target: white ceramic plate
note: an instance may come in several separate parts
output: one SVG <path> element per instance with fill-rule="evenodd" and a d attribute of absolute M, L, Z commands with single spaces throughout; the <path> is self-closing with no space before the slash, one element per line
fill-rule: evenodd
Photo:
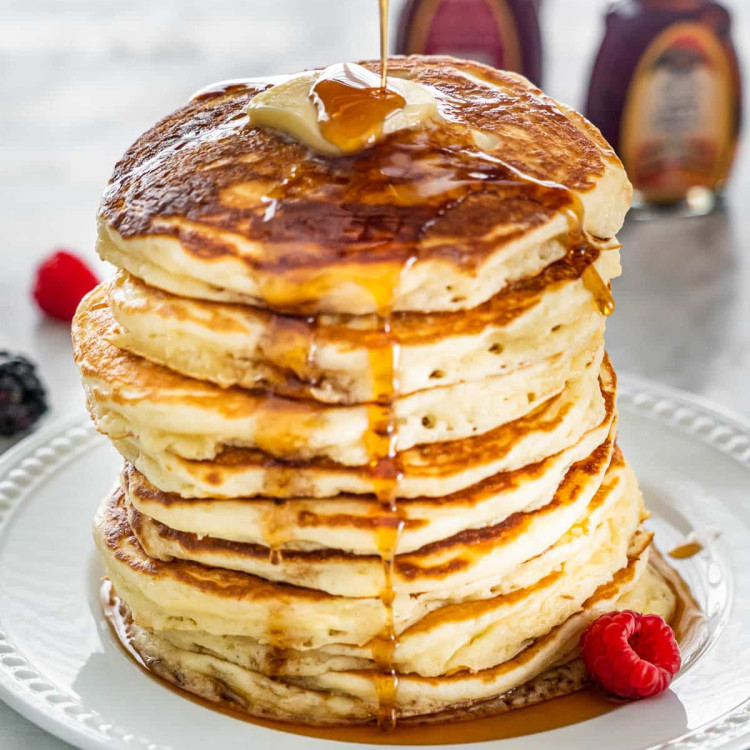
<path fill-rule="evenodd" d="M 0 459 L 0 697 L 22 714 L 59 737 L 85 750 L 203 750 L 207 748 L 281 750 L 362 750 L 367 747 L 301 737 L 251 725 L 195 705 L 144 676 L 117 648 L 99 611 L 98 593 L 101 571 L 90 537 L 91 518 L 101 497 L 110 489 L 121 462 L 105 439 L 97 435 L 83 416 L 48 426 Z M 750 733 L 750 425 L 696 398 L 625 377 L 621 385 L 621 444 L 639 475 L 662 550 L 670 550 L 693 532 L 706 547 L 699 555 L 675 564 L 707 613 L 707 625 L 688 646 L 686 665 L 670 691 L 655 699 L 626 705 L 598 718 L 549 732 L 488 744 L 506 750 L 576 750 L 601 747 L 610 750 L 639 750 L 643 748 L 748 748 Z"/>

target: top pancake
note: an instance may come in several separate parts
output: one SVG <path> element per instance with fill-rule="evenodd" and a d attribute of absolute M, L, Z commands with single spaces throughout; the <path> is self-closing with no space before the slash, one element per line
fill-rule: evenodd
<path fill-rule="evenodd" d="M 446 58 L 392 58 L 391 75 L 407 77 L 430 87 L 442 119 L 423 128 L 398 132 L 364 152 L 348 157 L 322 157 L 275 131 L 248 127 L 244 109 L 254 96 L 279 80 L 255 80 L 234 83 L 203 94 L 144 134 L 118 163 L 101 205 L 99 251 L 103 257 L 153 285 L 183 296 L 244 302 L 281 311 L 303 313 L 331 312 L 361 314 L 385 311 L 444 311 L 473 308 L 513 281 L 535 275 L 567 252 L 569 227 L 581 216 L 584 229 L 594 237 L 611 238 L 621 226 L 632 193 L 624 169 L 595 128 L 575 113 L 545 96 L 522 77 L 473 63 Z"/>

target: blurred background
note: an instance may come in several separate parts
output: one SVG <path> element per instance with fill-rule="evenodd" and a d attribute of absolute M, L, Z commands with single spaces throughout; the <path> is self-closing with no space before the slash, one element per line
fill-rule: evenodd
<path fill-rule="evenodd" d="M 109 272 L 94 254 L 95 214 L 100 194 L 118 157 L 138 135 L 160 117 L 183 104 L 193 91 L 215 80 L 283 72 L 379 55 L 377 0 L 0 0 L 0 230 L 0 348 L 23 352 L 35 361 L 51 393 L 52 415 L 83 410 L 82 394 L 70 354 L 69 325 L 45 317 L 34 304 L 30 291 L 37 265 L 55 249 L 68 248 L 80 254 L 102 278 Z M 693 391 L 750 416 L 750 154 L 742 142 L 729 182 L 724 208 L 706 217 L 630 220 L 622 232 L 624 275 L 614 286 L 618 308 L 608 328 L 609 350 L 619 370 Z M 605 3 L 600 0 L 543 0 L 540 13 L 544 52 L 544 89 L 554 97 L 582 110 L 594 58 L 603 34 Z M 0 704 L 0 747 L 4 750 L 62 748 L 64 744 L 48 737 Z M 733 34 L 745 79 L 750 80 L 750 1 L 724 0 L 733 17 Z M 391 39 L 395 42 L 404 0 L 392 0 Z"/>

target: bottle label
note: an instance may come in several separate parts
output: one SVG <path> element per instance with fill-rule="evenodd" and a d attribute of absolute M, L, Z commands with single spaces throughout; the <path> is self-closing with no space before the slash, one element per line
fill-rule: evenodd
<path fill-rule="evenodd" d="M 706 26 L 693 22 L 682 22 L 673 25 L 659 34 L 646 49 L 635 71 L 626 99 L 621 134 L 620 153 L 631 181 L 648 199 L 656 201 L 680 200 L 689 188 L 697 186 L 713 189 L 726 177 L 733 155 L 735 126 L 732 66 L 726 51 L 716 36 Z"/>
<path fill-rule="evenodd" d="M 441 54 L 479 61 L 501 69 L 522 72 L 521 45 L 514 15 L 507 0 L 423 0 L 417 7 L 407 39 L 407 53 L 412 54 Z"/>

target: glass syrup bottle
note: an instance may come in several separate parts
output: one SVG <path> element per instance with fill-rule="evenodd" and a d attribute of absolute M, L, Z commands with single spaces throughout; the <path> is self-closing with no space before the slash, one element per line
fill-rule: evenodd
<path fill-rule="evenodd" d="M 648 216 L 667 207 L 692 215 L 711 212 L 720 198 L 735 155 L 741 119 L 741 82 L 736 52 L 730 36 L 731 16 L 721 3 L 712 0 L 619 0 L 608 7 L 605 35 L 592 72 L 586 110 L 587 117 L 596 124 L 620 156 L 636 191 L 636 215 Z"/>
<path fill-rule="evenodd" d="M 537 85 L 541 85 L 542 69 L 542 44 L 539 20 L 539 7 L 541 0 L 408 0 L 400 16 L 397 39 L 397 53 L 402 54 L 441 54 L 476 60 L 499 68 L 521 73 Z"/>

